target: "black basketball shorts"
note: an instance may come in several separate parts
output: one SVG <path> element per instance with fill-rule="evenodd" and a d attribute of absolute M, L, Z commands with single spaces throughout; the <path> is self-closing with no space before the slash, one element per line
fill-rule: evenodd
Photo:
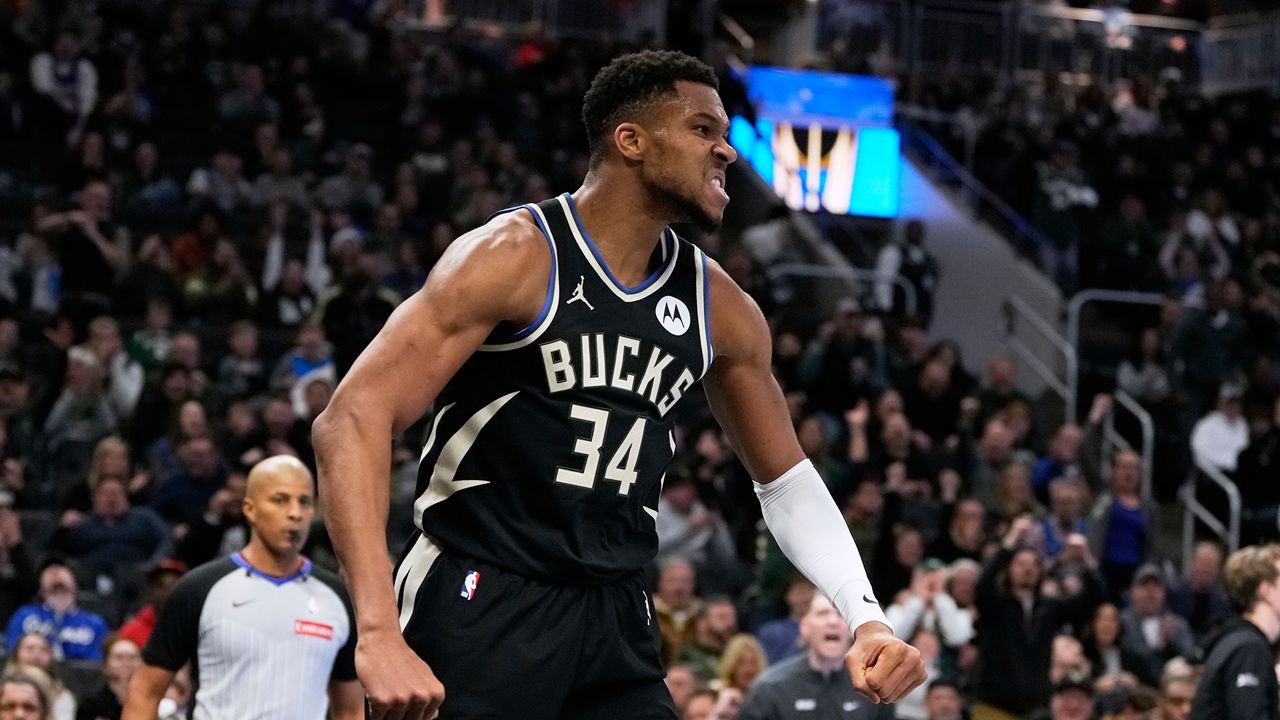
<path fill-rule="evenodd" d="M 415 552 L 403 562 L 431 562 L 425 574 L 397 571 L 397 594 L 400 601 L 403 632 L 408 643 L 431 668 L 446 690 L 440 720 L 675 720 L 676 715 L 659 656 L 660 631 L 641 571 L 610 585 L 591 587 L 547 585 L 473 560 L 442 553 L 430 560 Z"/>

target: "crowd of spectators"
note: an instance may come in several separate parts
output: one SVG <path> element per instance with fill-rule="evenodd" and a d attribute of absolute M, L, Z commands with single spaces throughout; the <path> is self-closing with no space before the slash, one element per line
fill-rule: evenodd
<path fill-rule="evenodd" d="M 37 687 L 59 717 L 113 717 L 168 588 L 184 570 L 242 547 L 247 537 L 241 510 L 247 468 L 268 455 L 293 454 L 314 468 L 308 430 L 343 374 L 402 298 L 416 289 L 448 242 L 503 207 L 576 188 L 587 167 L 579 104 L 592 73 L 622 45 L 401 30 L 398 3 L 212 3 L 68 2 L 3 4 L 0 29 L 0 607 L 15 694 Z M 678 424 L 678 461 L 666 478 L 658 521 L 660 552 L 653 582 L 670 688 L 685 718 L 773 718 L 831 702 L 856 716 L 952 720 L 968 707 L 976 716 L 1077 718 L 1176 704 L 1195 679 L 1194 662 L 1226 605 L 1217 581 L 1222 553 L 1206 544 L 1180 577 L 1161 546 L 1159 510 L 1139 493 L 1140 456 L 1099 451 L 1110 398 L 1097 397 L 1083 426 L 1039 427 L 1012 357 L 981 358 L 968 366 L 955 343 L 930 336 L 927 317 L 904 317 L 888 285 L 862 298 L 845 297 L 828 317 L 798 305 L 762 271 L 791 237 L 781 216 L 766 232 L 705 236 L 704 245 L 765 310 L 773 328 L 775 366 L 803 446 L 842 508 L 896 632 L 925 653 L 931 682 L 891 709 L 845 693 L 840 659 L 852 639 L 827 601 L 794 571 L 761 523 L 751 483 L 704 406 L 695 401 Z M 1194 392 L 1210 438 L 1236 432 L 1242 412 L 1261 439 L 1247 441 L 1234 473 L 1267 472 L 1280 420 L 1256 389 L 1218 392 L 1221 379 L 1245 360 L 1223 349 L 1255 328 L 1239 316 L 1240 285 L 1225 272 L 1206 281 L 1203 304 L 1171 318 L 1134 357 L 1131 382 L 1153 393 Z M 924 309 L 947 274 L 928 255 L 927 227 L 916 223 L 880 260 L 914 276 Z M 422 427 L 407 432 L 394 452 L 391 544 L 407 535 Z M 1162 359 L 1171 327 L 1197 360 L 1176 371 Z M 1195 240 L 1229 266 L 1251 255 L 1232 256 L 1208 219 L 1210 239 Z M 188 703 L 191 683 L 179 674 L 167 713 Z M 307 554 L 318 563 L 333 563 L 320 527 Z"/>

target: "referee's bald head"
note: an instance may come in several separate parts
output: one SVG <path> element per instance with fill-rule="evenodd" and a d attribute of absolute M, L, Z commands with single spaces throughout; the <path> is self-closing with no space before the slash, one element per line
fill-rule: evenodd
<path fill-rule="evenodd" d="M 313 480 L 310 470 L 299 460 L 295 457 L 287 455 L 277 455 L 265 459 L 256 464 L 250 471 L 248 475 L 246 489 L 246 498 L 256 498 L 269 491 L 276 481 L 283 479 L 299 479 L 312 484 Z"/>

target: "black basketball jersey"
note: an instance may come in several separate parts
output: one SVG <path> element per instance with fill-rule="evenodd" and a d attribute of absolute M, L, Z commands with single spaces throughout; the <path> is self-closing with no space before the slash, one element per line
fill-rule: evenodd
<path fill-rule="evenodd" d="M 624 287 L 611 273 L 577 215 L 572 198 L 567 195 L 505 211 L 530 212 L 545 235 L 553 258 L 546 298 L 540 317 L 527 329 L 501 328 L 463 365 L 437 398 L 434 420 L 420 461 L 415 521 L 440 547 L 543 582 L 574 585 L 605 584 L 643 566 L 657 554 L 656 516 L 661 485 L 674 451 L 673 424 L 677 404 L 706 373 L 712 358 L 708 308 L 707 260 L 702 251 L 666 228 L 654 254 L 652 274 L 637 287 Z"/>

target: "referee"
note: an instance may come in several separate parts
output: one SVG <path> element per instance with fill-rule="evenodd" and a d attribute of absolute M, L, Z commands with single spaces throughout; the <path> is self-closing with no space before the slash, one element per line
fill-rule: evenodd
<path fill-rule="evenodd" d="M 143 667 L 135 674 L 123 714 L 124 720 L 156 720 L 158 706 L 177 670 L 190 661 L 196 686 L 193 717 L 245 720 L 286 718 L 304 720 L 363 718 L 364 697 L 354 669 L 355 625 L 350 603 L 340 581 L 334 575 L 311 565 L 300 553 L 315 513 L 313 479 L 306 467 L 294 457 L 278 456 L 263 460 L 250 471 L 243 507 L 252 535 L 242 552 L 204 564 L 184 576 L 174 587 L 143 652 Z"/>
<path fill-rule="evenodd" d="M 1224 567 L 1224 585 L 1229 598 L 1243 616 L 1229 621 L 1208 643 L 1208 656 L 1188 720 L 1274 720 L 1280 717 L 1280 696 L 1272 647 L 1280 635 L 1280 544 L 1246 547 L 1232 554 Z"/>

